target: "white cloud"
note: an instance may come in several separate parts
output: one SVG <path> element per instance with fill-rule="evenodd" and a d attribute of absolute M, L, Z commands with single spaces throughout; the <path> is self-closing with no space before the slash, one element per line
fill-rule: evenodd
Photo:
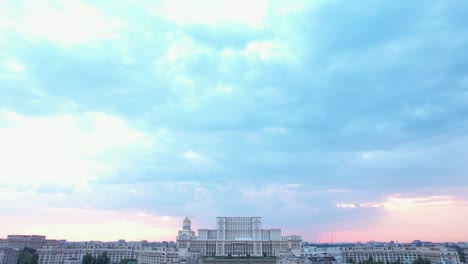
<path fill-rule="evenodd" d="M 220 85 L 216 87 L 216 91 L 221 94 L 228 94 L 232 93 L 232 87 L 223 85 Z"/>
<path fill-rule="evenodd" d="M 430 207 L 438 207 L 442 206 L 444 207 L 453 204 L 460 203 L 454 197 L 447 195 L 424 196 L 404 197 L 397 195 L 393 195 L 387 197 L 385 202 L 382 204 L 385 209 L 390 210 L 402 210 L 415 208 Z"/>
<path fill-rule="evenodd" d="M 153 13 L 166 19 L 180 24 L 187 24 L 196 23 L 208 25 L 216 25 L 226 23 L 233 23 L 242 24 L 253 27 L 257 27 L 262 26 L 266 17 L 268 9 L 268 1 L 264 0 L 249 1 L 245 0 L 236 1 L 226 0 L 202 0 L 198 1 L 190 0 L 166 0 L 160 5 L 152 9 Z"/>
<path fill-rule="evenodd" d="M 59 1 L 36 0 L 38 1 L 27 1 L 15 6 L 7 3 L 0 3 L 0 8 L 5 8 L 9 12 L 1 12 L 6 15 L 0 22 L 5 22 L 2 28 L 0 26 L 0 34 L 2 30 L 13 30 L 30 39 L 40 38 L 45 39 L 60 45 L 66 45 L 78 43 L 82 43 L 97 39 L 103 39 L 114 38 L 118 36 L 117 31 L 123 25 L 120 21 L 107 17 L 98 9 L 78 0 Z"/>
<path fill-rule="evenodd" d="M 155 64 L 158 68 L 159 71 L 164 71 L 173 78 L 175 78 L 183 84 L 192 84 L 192 80 L 187 77 L 183 76 L 180 71 L 184 70 L 186 63 L 192 59 L 198 56 L 209 53 L 210 49 L 206 47 L 201 45 L 188 36 L 182 33 L 177 32 L 177 33 L 172 32 L 165 35 L 165 41 L 168 45 L 165 54 L 160 58 L 156 60 Z"/>
<path fill-rule="evenodd" d="M 291 64 L 295 64 L 299 63 L 299 53 L 301 50 L 293 47 L 295 44 L 286 39 L 282 40 L 276 39 L 270 39 L 272 40 L 252 41 L 248 43 L 243 49 L 232 50 L 234 49 L 225 49 L 220 52 L 221 58 L 228 61 L 231 60 L 237 60 L 239 56 L 246 58 L 253 61 L 259 60 L 262 61 L 280 61 L 283 63 Z"/>
<path fill-rule="evenodd" d="M 82 185 L 89 181 L 106 175 L 122 163 L 131 160 L 132 156 L 150 147 L 152 143 L 151 139 L 145 134 L 132 128 L 122 119 L 107 114 L 94 112 L 81 114 L 67 114 L 45 117 L 29 117 L 8 111 L 0 111 L 0 124 L 4 124 L 0 129 L 0 159 L 3 163 L 0 167 L 0 181 L 7 184 L 20 185 L 37 185 L 41 183 L 54 183 L 58 185 Z"/>
<path fill-rule="evenodd" d="M 22 74 L 26 71 L 25 66 L 16 60 L 14 59 L 8 59 L 0 63 L 0 79 L 17 79 L 22 76 Z"/>
<path fill-rule="evenodd" d="M 340 208 L 356 208 L 356 205 L 351 203 L 339 203 L 335 205 L 337 206 L 335 207 Z"/>
<path fill-rule="evenodd" d="M 191 150 L 189 150 L 185 152 L 184 151 L 183 156 L 186 158 L 190 160 L 200 160 L 204 159 L 203 155 L 201 153 Z"/>
<path fill-rule="evenodd" d="M 25 71 L 25 69 L 23 65 L 19 63 L 11 61 L 7 62 L 6 61 L 6 66 L 7 70 L 11 72 L 12 73 L 21 73 Z"/>

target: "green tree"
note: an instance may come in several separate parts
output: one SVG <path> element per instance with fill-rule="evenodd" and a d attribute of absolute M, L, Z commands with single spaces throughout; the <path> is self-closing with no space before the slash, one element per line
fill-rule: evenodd
<path fill-rule="evenodd" d="M 96 258 L 95 263 L 96 264 L 110 264 L 110 259 L 107 254 L 107 252 L 104 252 Z"/>
<path fill-rule="evenodd" d="M 120 261 L 119 264 L 128 264 L 128 262 L 137 262 L 137 260 L 135 259 L 124 259 Z"/>
<path fill-rule="evenodd" d="M 19 252 L 18 257 L 17 264 L 37 264 L 38 262 L 38 254 L 36 250 L 31 248 L 25 247 L 27 248 L 25 248 Z"/>
<path fill-rule="evenodd" d="M 346 261 L 346 263 L 356 264 L 355 263 L 355 262 L 352 258 L 348 258 Z"/>
<path fill-rule="evenodd" d="M 87 254 L 83 256 L 82 260 L 82 264 L 93 264 L 95 260 L 94 259 L 92 255 L 88 253 Z"/>
<path fill-rule="evenodd" d="M 420 255 L 417 259 L 412 262 L 412 264 L 431 264 L 431 261 L 428 259 L 424 258 L 423 259 Z"/>
<path fill-rule="evenodd" d="M 456 247 L 455 247 L 457 251 L 459 256 L 460 262 L 466 262 L 466 257 L 464 251 L 464 249 L 457 245 Z"/>
<path fill-rule="evenodd" d="M 369 256 L 368 260 L 364 261 L 363 264 L 376 264 L 376 262 L 374 261 L 372 256 Z"/>

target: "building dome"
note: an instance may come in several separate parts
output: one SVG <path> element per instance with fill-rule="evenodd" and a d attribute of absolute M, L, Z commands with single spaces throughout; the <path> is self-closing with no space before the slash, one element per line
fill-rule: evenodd
<path fill-rule="evenodd" d="M 183 224 L 191 224 L 191 222 L 188 217 L 186 217 L 183 222 Z"/>

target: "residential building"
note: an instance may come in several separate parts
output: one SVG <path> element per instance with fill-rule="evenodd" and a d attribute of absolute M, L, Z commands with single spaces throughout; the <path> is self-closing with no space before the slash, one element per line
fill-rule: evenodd
<path fill-rule="evenodd" d="M 0 264 L 16 264 L 17 262 L 18 257 L 19 249 L 16 249 L 3 247 L 1 248 L 0 249 Z"/>
<path fill-rule="evenodd" d="M 176 248 L 173 248 L 162 247 L 158 248 L 152 248 L 144 249 L 137 251 L 136 257 L 137 261 L 138 264 L 151 264 L 170 263 L 174 263 L 179 262 L 179 257 Z"/>
<path fill-rule="evenodd" d="M 366 262 L 371 256 L 374 261 L 380 261 L 386 264 L 389 264 L 393 262 L 400 261 L 403 263 L 411 263 L 419 257 L 422 257 L 430 260 L 432 264 L 460 264 L 458 253 L 456 250 L 450 248 L 440 247 L 396 247 L 382 246 L 378 247 L 358 246 L 342 247 L 342 258 L 345 263 L 351 260 L 356 263 Z"/>
<path fill-rule="evenodd" d="M 50 240 L 46 239 L 46 236 L 32 235 L 8 235 L 6 239 L 0 239 L 0 248 L 4 247 L 11 248 L 20 249 L 20 250 L 26 247 L 32 248 L 37 250 L 45 246 L 59 245 L 59 241 L 57 240 Z"/>

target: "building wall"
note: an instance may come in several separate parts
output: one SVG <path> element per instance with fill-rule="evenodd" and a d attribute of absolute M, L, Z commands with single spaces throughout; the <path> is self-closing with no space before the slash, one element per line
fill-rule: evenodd
<path fill-rule="evenodd" d="M 75 259 L 80 259 L 80 264 L 84 255 L 89 254 L 96 258 L 106 251 L 111 263 L 117 264 L 124 259 L 137 259 L 138 263 L 147 264 L 153 264 L 172 263 L 178 261 L 178 253 L 175 248 L 160 247 L 154 248 L 144 248 L 129 246 L 107 246 L 85 245 L 81 245 L 77 246 L 68 246 L 46 247 L 38 251 L 39 253 L 39 259 L 38 264 L 64 264 L 65 261 Z"/>
<path fill-rule="evenodd" d="M 45 236 L 31 235 L 8 235 L 6 239 L 0 239 L 0 248 L 5 247 L 17 249 L 23 249 L 26 247 L 32 248 L 37 250 L 38 249 L 42 248 L 44 246 L 59 245 L 59 241 L 57 240 L 48 240 Z"/>
<path fill-rule="evenodd" d="M 18 249 L 6 248 L 0 248 L 0 264 L 16 264 L 17 262 L 19 251 Z"/>
<path fill-rule="evenodd" d="M 277 264 L 277 258 L 275 257 L 252 257 L 248 258 L 240 257 L 221 257 L 217 256 L 219 257 L 203 257 L 201 263 L 202 264 Z"/>
<path fill-rule="evenodd" d="M 137 260 L 138 264 L 153 264 L 170 263 L 174 263 L 179 261 L 178 254 L 177 250 L 174 248 L 170 248 L 162 247 L 164 248 L 148 249 L 144 249 L 137 252 Z"/>
<path fill-rule="evenodd" d="M 459 264 L 460 262 L 458 254 L 455 250 L 451 250 L 444 248 L 427 248 L 407 247 L 403 248 L 399 247 L 344 247 L 342 250 L 342 257 L 344 262 L 346 262 L 350 259 L 356 263 L 360 263 L 369 259 L 370 255 L 374 261 L 381 261 L 386 264 L 398 261 L 399 260 L 403 263 L 411 263 L 420 256 L 429 259 L 432 264 Z"/>

